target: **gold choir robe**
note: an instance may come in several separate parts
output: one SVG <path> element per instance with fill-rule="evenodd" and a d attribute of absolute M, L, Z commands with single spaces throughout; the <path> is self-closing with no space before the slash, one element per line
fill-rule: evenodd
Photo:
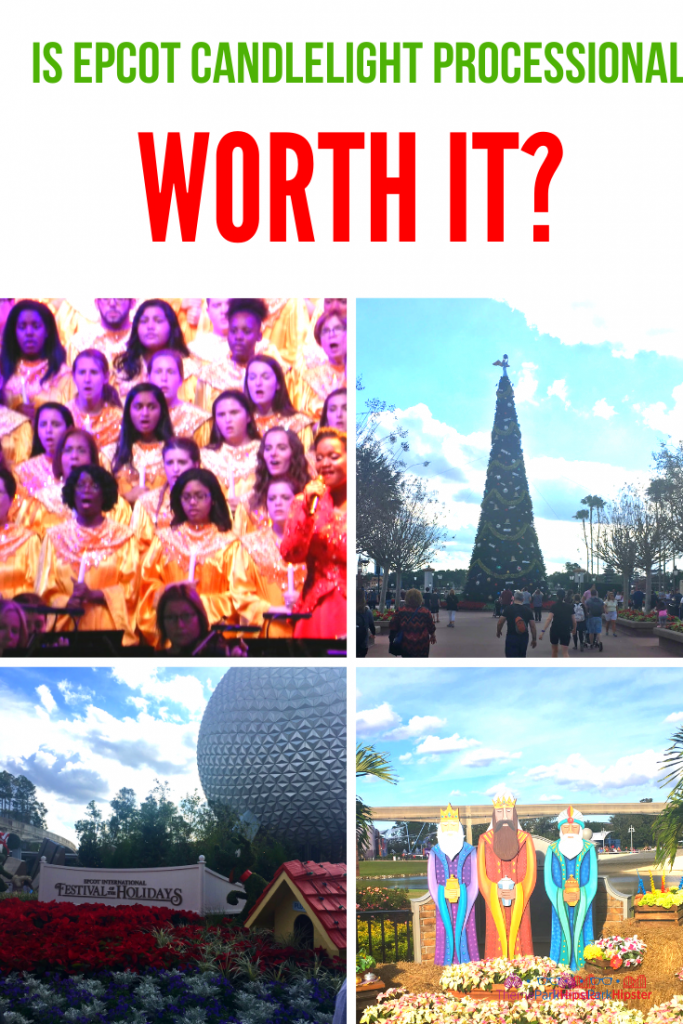
<path fill-rule="evenodd" d="M 132 450 L 132 461 L 121 467 L 116 475 L 119 493 L 125 497 L 130 490 L 141 485 L 150 490 L 163 485 L 166 481 L 162 455 L 163 442 L 158 440 L 153 442 L 134 442 Z M 108 446 L 104 453 L 109 460 L 113 462 L 115 446 Z"/>
<path fill-rule="evenodd" d="M 30 458 L 33 439 L 33 431 L 31 421 L 24 415 L 14 410 L 0 405 L 0 441 L 5 464 L 11 469 Z"/>
<path fill-rule="evenodd" d="M 40 552 L 40 541 L 35 533 L 16 523 L 9 522 L 0 527 L 0 594 L 3 599 L 13 599 L 17 594 L 34 591 Z"/>
<path fill-rule="evenodd" d="M 246 366 L 236 362 L 232 357 L 227 339 L 213 334 L 198 336 L 189 347 L 191 354 L 197 365 L 197 386 L 194 400 L 196 405 L 211 414 L 214 400 L 225 390 L 243 390 Z M 276 348 L 263 339 L 255 344 L 255 355 L 269 355 L 286 368 Z"/>
<path fill-rule="evenodd" d="M 158 638 L 156 626 L 156 607 L 163 588 L 169 584 L 188 582 L 192 552 L 196 558 L 194 574 L 195 584 L 211 625 L 224 618 L 235 621 L 231 589 L 232 546 L 238 541 L 231 531 L 221 533 L 213 523 L 200 527 L 195 527 L 186 522 L 177 527 L 158 530 L 150 545 L 142 564 L 141 598 L 138 613 L 138 628 L 147 643 L 155 644 Z"/>
<path fill-rule="evenodd" d="M 173 514 L 170 504 L 170 496 L 171 488 L 165 485 L 142 494 L 133 507 L 131 526 L 138 540 L 142 554 L 146 554 L 150 544 L 158 529 L 170 527 Z"/>
<path fill-rule="evenodd" d="M 333 391 L 347 387 L 346 368 L 337 368 L 327 360 L 322 364 L 310 367 L 295 380 L 292 377 L 288 378 L 288 388 L 292 402 L 296 408 L 301 410 L 316 421 L 320 419 L 326 397 Z"/>
<path fill-rule="evenodd" d="M 44 487 L 55 482 L 52 458 L 45 453 L 30 458 L 16 467 L 14 474 L 18 485 L 18 492 L 21 497 L 33 496 Z"/>
<path fill-rule="evenodd" d="M 65 404 L 74 393 L 75 389 L 69 369 L 65 362 L 54 376 L 42 382 L 42 378 L 48 369 L 48 359 L 29 361 L 21 359 L 17 364 L 15 372 L 4 384 L 5 399 L 10 408 L 16 409 L 25 402 L 36 409 L 47 401 L 59 402 Z"/>
<path fill-rule="evenodd" d="M 201 452 L 201 462 L 203 467 L 211 471 L 218 479 L 222 486 L 226 496 L 230 495 L 230 474 L 233 474 L 236 496 L 239 497 L 249 492 L 253 485 L 253 479 L 256 468 L 256 458 L 260 443 L 258 439 L 239 446 L 232 446 L 225 443 L 218 449 L 203 448 Z"/>
<path fill-rule="evenodd" d="M 106 518 L 100 526 L 92 528 L 80 526 L 74 518 L 49 530 L 42 544 L 36 589 L 46 603 L 54 607 L 65 607 L 72 593 L 74 582 L 78 577 L 82 558 L 86 561 L 85 581 L 90 589 L 103 591 L 105 604 L 86 604 L 78 625 L 78 630 L 123 630 L 123 645 L 130 646 L 139 642 L 135 632 L 136 612 L 139 597 L 140 563 L 138 544 L 130 528 Z M 57 630 L 72 630 L 74 624 L 68 616 L 60 616 L 57 620 Z"/>
<path fill-rule="evenodd" d="M 169 409 L 170 416 L 174 431 L 176 437 L 190 438 L 195 440 L 199 447 L 203 447 L 209 442 L 211 431 L 211 414 L 188 402 L 181 402 Z"/>
<path fill-rule="evenodd" d="M 85 413 L 80 410 L 75 398 L 65 404 L 72 414 L 75 426 L 88 432 L 94 437 L 99 448 L 109 445 L 115 445 L 120 434 L 123 411 L 120 407 L 105 404 L 99 413 Z"/>
<path fill-rule="evenodd" d="M 130 327 L 119 330 L 110 330 L 98 322 L 97 324 L 87 324 L 75 334 L 71 338 L 65 345 L 69 366 L 73 366 L 76 357 L 83 351 L 91 348 L 102 352 L 105 356 L 113 373 L 115 359 L 125 351 L 130 334 Z M 114 379 L 110 381 L 115 384 Z"/>
<path fill-rule="evenodd" d="M 281 357 L 290 366 L 296 362 L 309 331 L 312 320 L 306 300 L 302 299 L 289 298 L 283 304 L 282 300 L 273 300 L 280 304 L 270 315 L 264 326 L 263 335 L 278 351 Z M 322 312 L 322 300 L 314 300 L 314 315 L 316 320 L 319 315 L 318 304 Z"/>
<path fill-rule="evenodd" d="M 273 532 L 270 526 L 266 525 L 242 537 L 233 549 L 233 560 L 231 576 L 232 595 L 235 612 L 241 625 L 262 625 L 261 636 L 265 636 L 267 628 L 262 616 L 273 606 L 284 606 L 284 593 L 287 589 L 288 568 L 279 551 L 280 539 Z M 272 637 L 286 637 L 293 635 L 293 626 L 285 620 L 272 620 L 267 634 Z M 304 564 L 296 564 L 294 568 L 294 589 L 301 594 L 306 578 L 307 570 Z"/>

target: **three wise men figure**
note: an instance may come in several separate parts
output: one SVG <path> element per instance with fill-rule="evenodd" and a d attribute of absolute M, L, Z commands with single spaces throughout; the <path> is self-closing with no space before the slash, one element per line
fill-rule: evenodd
<path fill-rule="evenodd" d="M 473 910 L 478 891 L 477 873 L 473 846 L 465 841 L 463 826 L 459 819 L 459 810 L 452 808 L 449 801 L 448 807 L 441 811 L 441 819 L 437 830 L 438 842 L 428 855 L 428 888 L 436 908 L 436 935 L 434 964 L 447 965 L 467 962 L 479 959 L 475 917 Z"/>
<path fill-rule="evenodd" d="M 592 911 L 598 880 L 597 856 L 593 843 L 583 839 L 584 818 L 580 811 L 570 805 L 557 818 L 560 839 L 552 844 L 546 855 L 544 874 L 545 889 L 552 905 L 552 923 L 550 959 L 576 970 L 585 965 L 584 949 L 594 938 Z"/>
<path fill-rule="evenodd" d="M 508 791 L 502 791 L 494 798 L 491 826 L 478 840 L 477 864 L 479 888 L 486 903 L 486 926 L 485 957 L 511 959 L 524 955 L 533 955 L 533 947 L 529 901 L 536 882 L 536 853 L 531 835 L 519 829 L 515 797 Z"/>

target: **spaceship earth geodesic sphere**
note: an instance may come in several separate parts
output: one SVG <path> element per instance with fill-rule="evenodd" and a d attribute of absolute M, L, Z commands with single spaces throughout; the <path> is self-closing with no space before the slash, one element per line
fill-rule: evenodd
<path fill-rule="evenodd" d="M 344 860 L 345 856 L 346 793 L 346 671 L 338 668 L 297 668 L 231 667 L 210 698 L 201 723 L 197 752 L 199 775 L 207 800 L 227 806 L 240 815 L 249 812 L 277 838 L 303 849 L 307 858 Z"/>

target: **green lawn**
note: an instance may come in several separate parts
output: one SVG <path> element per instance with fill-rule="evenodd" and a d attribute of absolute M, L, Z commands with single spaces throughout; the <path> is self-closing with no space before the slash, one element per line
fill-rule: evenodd
<path fill-rule="evenodd" d="M 385 860 L 365 861 L 361 861 L 359 867 L 359 873 L 360 877 L 377 876 L 383 875 L 387 876 L 392 875 L 416 875 L 427 874 L 427 859 L 416 859 L 405 861 L 389 861 Z"/>

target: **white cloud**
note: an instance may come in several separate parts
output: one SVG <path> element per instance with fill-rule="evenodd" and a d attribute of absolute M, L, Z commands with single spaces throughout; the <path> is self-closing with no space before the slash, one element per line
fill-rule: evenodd
<path fill-rule="evenodd" d="M 455 790 L 451 790 L 449 795 L 450 797 L 455 796 L 462 795 L 460 790 L 454 789 Z"/>
<path fill-rule="evenodd" d="M 678 712 L 673 712 L 666 717 L 665 721 L 671 722 L 675 722 L 683 720 L 683 711 Z"/>
<path fill-rule="evenodd" d="M 439 737 L 434 735 L 426 736 L 416 749 L 416 754 L 432 753 L 430 752 L 446 753 L 469 748 L 481 744 L 478 740 L 463 738 L 456 733 L 449 737 Z"/>
<path fill-rule="evenodd" d="M 413 756 L 411 752 L 410 752 L 400 755 L 399 756 L 399 761 L 403 762 L 407 762 L 411 761 Z"/>
<path fill-rule="evenodd" d="M 547 389 L 547 393 L 548 397 L 557 397 L 561 400 L 567 409 L 571 404 L 568 398 L 568 391 L 566 379 L 556 379 Z"/>
<path fill-rule="evenodd" d="M 598 298 L 588 296 L 580 302 L 562 295 L 546 293 L 541 296 L 537 289 L 530 295 L 516 294 L 505 299 L 511 307 L 522 312 L 529 326 L 558 339 L 565 345 L 608 345 L 615 357 L 633 358 L 638 352 L 648 351 L 679 359 L 683 358 L 683 333 L 677 296 L 673 288 L 659 294 L 656 302 L 624 302 L 618 291 L 611 295 L 604 293 Z"/>
<path fill-rule="evenodd" d="M 516 789 L 512 787 L 506 782 L 500 782 L 491 786 L 485 791 L 485 795 L 495 797 L 502 792 L 509 792 L 517 799 L 519 794 Z"/>
<path fill-rule="evenodd" d="M 52 713 L 57 708 L 57 704 L 51 693 L 49 686 L 42 684 L 35 688 L 42 705 L 48 713 Z"/>
<path fill-rule="evenodd" d="M 384 703 L 374 708 L 358 711 L 356 717 L 356 728 L 358 736 L 370 736 L 386 732 L 393 726 L 399 726 L 401 719 L 388 702 Z"/>
<path fill-rule="evenodd" d="M 605 399 L 603 398 L 597 400 L 592 408 L 593 415 L 600 418 L 607 420 L 611 419 L 616 413 L 614 407 L 609 405 Z"/>
<path fill-rule="evenodd" d="M 516 380 L 514 385 L 514 389 L 516 404 L 518 406 L 526 402 L 535 405 L 539 404 L 534 398 L 539 383 L 533 373 L 538 369 L 537 365 L 530 362 L 524 362 L 522 365 L 522 371 L 516 375 Z"/>
<path fill-rule="evenodd" d="M 555 794 L 547 795 L 543 794 L 538 797 L 538 802 L 556 802 L 564 800 L 562 794 Z"/>
<path fill-rule="evenodd" d="M 431 763 L 440 761 L 439 755 L 435 754 L 431 754 L 431 755 L 420 758 L 417 763 L 420 764 Z"/>
<path fill-rule="evenodd" d="M 649 750 L 620 758 L 605 767 L 593 764 L 581 754 L 575 753 L 568 756 L 565 761 L 549 765 L 540 765 L 527 771 L 526 776 L 536 780 L 549 779 L 561 785 L 571 786 L 575 789 L 593 789 L 601 791 L 626 788 L 654 783 L 659 779 L 662 773 L 659 766 L 662 756 L 661 752 Z"/>
<path fill-rule="evenodd" d="M 510 760 L 521 758 L 521 752 L 510 753 L 499 749 L 484 747 L 471 751 L 463 755 L 461 759 L 460 764 L 465 767 L 486 767 L 494 763 L 505 763 Z"/>
<path fill-rule="evenodd" d="M 424 716 L 413 716 L 409 721 L 408 725 L 400 726 L 392 731 L 389 735 L 391 739 L 400 740 L 421 736 L 428 729 L 433 729 L 441 727 L 445 725 L 447 721 L 436 716 L 428 715 Z"/>
<path fill-rule="evenodd" d="M 62 694 L 64 701 L 68 704 L 74 704 L 90 700 L 93 696 L 92 691 L 79 686 L 74 686 L 65 680 L 58 683 L 57 687 Z"/>
<path fill-rule="evenodd" d="M 204 683 L 193 674 L 178 674 L 171 678 L 159 676 L 159 670 L 138 666 L 129 667 L 127 663 L 124 667 L 112 669 L 112 675 L 115 680 L 138 692 L 141 696 L 156 702 L 167 701 L 184 707 L 193 721 L 200 721 L 206 707 L 207 700 Z"/>
<path fill-rule="evenodd" d="M 636 411 L 641 412 L 644 424 L 652 429 L 670 436 L 675 442 L 683 440 L 683 384 L 679 384 L 672 389 L 673 406 L 670 410 L 663 400 L 643 408 L 639 406 Z"/>

